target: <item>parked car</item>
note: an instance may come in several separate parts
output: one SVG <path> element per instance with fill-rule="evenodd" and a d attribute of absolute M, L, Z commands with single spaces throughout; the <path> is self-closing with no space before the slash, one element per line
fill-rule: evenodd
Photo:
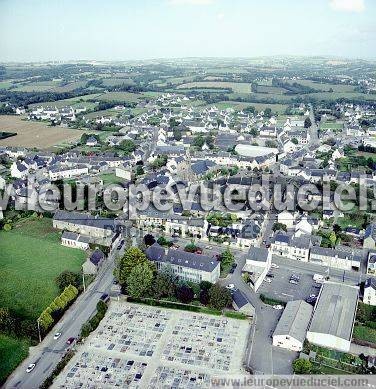
<path fill-rule="evenodd" d="M 273 305 L 273 309 L 277 310 L 281 310 L 285 308 L 281 305 Z"/>
<path fill-rule="evenodd" d="M 313 299 L 313 298 L 316 299 L 317 299 L 317 295 L 313 294 L 310 294 L 309 297 Z"/>
<path fill-rule="evenodd" d="M 109 295 L 107 293 L 103 293 L 100 298 L 100 300 L 101 300 L 105 302 L 107 302 L 109 299 Z"/>
<path fill-rule="evenodd" d="M 274 274 L 270 273 L 267 273 L 266 277 L 273 278 L 274 278 Z"/>
<path fill-rule="evenodd" d="M 34 369 L 36 365 L 35 363 L 31 363 L 33 364 L 29 364 L 26 370 L 27 373 L 30 373 L 33 369 L 34 371 Z"/>
<path fill-rule="evenodd" d="M 264 278 L 264 282 L 271 283 L 272 282 L 271 278 Z"/>
<path fill-rule="evenodd" d="M 305 300 L 308 304 L 309 303 L 314 305 L 315 301 L 316 303 L 316 298 L 313 298 L 309 297 Z"/>
<path fill-rule="evenodd" d="M 58 332 L 54 334 L 54 340 L 55 340 L 59 339 L 62 334 L 61 332 Z"/>
<path fill-rule="evenodd" d="M 229 290 L 234 290 L 235 289 L 235 285 L 233 284 L 229 284 L 225 287 Z"/>
<path fill-rule="evenodd" d="M 67 345 L 71 345 L 75 340 L 77 338 L 73 337 L 71 337 L 67 339 L 66 343 Z"/>
<path fill-rule="evenodd" d="M 209 246 L 204 247 L 207 249 L 211 250 L 213 247 L 208 245 Z"/>
<path fill-rule="evenodd" d="M 280 268 L 279 267 L 277 264 L 273 263 L 271 263 L 271 268 L 276 269 Z"/>
<path fill-rule="evenodd" d="M 290 279 L 289 283 L 294 284 L 298 284 L 299 282 L 298 281 L 294 279 Z"/>

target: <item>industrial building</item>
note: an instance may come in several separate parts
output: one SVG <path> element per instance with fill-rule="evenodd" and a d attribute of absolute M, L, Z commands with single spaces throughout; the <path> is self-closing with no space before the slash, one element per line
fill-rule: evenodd
<path fill-rule="evenodd" d="M 281 317 L 273 334 L 273 345 L 295 351 L 301 351 L 303 348 L 303 344 L 306 337 L 307 329 L 312 316 L 313 306 L 302 300 L 297 300 L 288 302 Z"/>
<path fill-rule="evenodd" d="M 343 283 L 326 282 L 321 289 L 319 296 L 314 309 L 314 313 L 307 334 L 307 340 L 312 343 L 325 347 L 341 351 L 348 352 L 350 348 L 357 306 L 359 287 L 347 285 Z"/>

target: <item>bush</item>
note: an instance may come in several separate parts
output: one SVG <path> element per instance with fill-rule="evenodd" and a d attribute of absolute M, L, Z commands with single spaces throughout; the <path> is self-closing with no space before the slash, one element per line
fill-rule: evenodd
<path fill-rule="evenodd" d="M 312 370 L 312 364 L 309 360 L 303 359 L 298 359 L 294 360 L 292 365 L 294 373 L 297 374 L 310 374 Z"/>

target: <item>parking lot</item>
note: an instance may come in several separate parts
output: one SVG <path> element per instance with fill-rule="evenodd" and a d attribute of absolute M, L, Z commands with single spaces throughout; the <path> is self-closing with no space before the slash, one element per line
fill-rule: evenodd
<path fill-rule="evenodd" d="M 264 281 L 258 290 L 258 293 L 263 294 L 269 297 L 280 300 L 285 302 L 300 299 L 306 300 L 311 294 L 317 296 L 319 292 L 319 288 L 313 286 L 317 285 L 314 281 L 311 274 L 304 273 L 297 270 L 292 270 L 284 268 L 280 266 L 278 269 L 271 269 L 270 272 L 274 277 L 270 278 L 271 282 L 269 283 Z M 296 284 L 290 283 L 290 278 L 292 275 L 298 276 L 300 281 Z"/>
<path fill-rule="evenodd" d="M 96 331 L 90 335 L 83 345 L 78 346 L 77 352 L 55 382 L 54 387 L 68 388 L 85 387 L 111 387 L 115 386 L 135 388 L 156 387 L 167 388 L 206 387 L 210 386 L 210 378 L 214 376 L 241 373 L 243 359 L 250 329 L 249 321 L 232 319 L 224 317 L 207 315 L 120 302 L 111 302 L 108 312 Z"/>

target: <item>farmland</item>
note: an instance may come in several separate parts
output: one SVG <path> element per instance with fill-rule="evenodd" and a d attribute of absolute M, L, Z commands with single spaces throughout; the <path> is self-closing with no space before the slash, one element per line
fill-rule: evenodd
<path fill-rule="evenodd" d="M 142 98 L 144 96 L 143 95 L 139 93 L 121 92 L 107 92 L 109 93 L 104 93 L 100 95 L 96 98 L 98 101 L 107 101 L 126 102 L 135 102 Z"/>
<path fill-rule="evenodd" d="M 17 133 L 17 135 L 0 141 L 0 146 L 16 146 L 43 149 L 48 148 L 62 143 L 75 141 L 79 139 L 83 132 L 79 130 L 57 127 L 49 127 L 46 123 L 21 120 L 20 116 L 2 115 L 0 118 L 0 132 L 12 132 Z"/>
<path fill-rule="evenodd" d="M 58 289 L 54 280 L 63 270 L 79 271 L 86 254 L 80 250 L 63 247 L 60 243 L 59 234 L 52 227 L 52 219 L 40 219 L 32 217 L 21 221 L 9 232 L 0 231 L 0 277 L 2 281 L 0 285 L 0 299 L 2 306 L 11 308 L 19 315 L 27 318 L 36 319 L 43 310 L 58 294 Z"/>
<path fill-rule="evenodd" d="M 215 88 L 222 89 L 230 89 L 237 93 L 251 93 L 251 88 L 250 84 L 246 83 L 227 82 L 215 81 L 203 81 L 201 82 L 192 82 L 179 85 L 176 89 L 192 89 L 209 88 L 217 89 Z"/>

